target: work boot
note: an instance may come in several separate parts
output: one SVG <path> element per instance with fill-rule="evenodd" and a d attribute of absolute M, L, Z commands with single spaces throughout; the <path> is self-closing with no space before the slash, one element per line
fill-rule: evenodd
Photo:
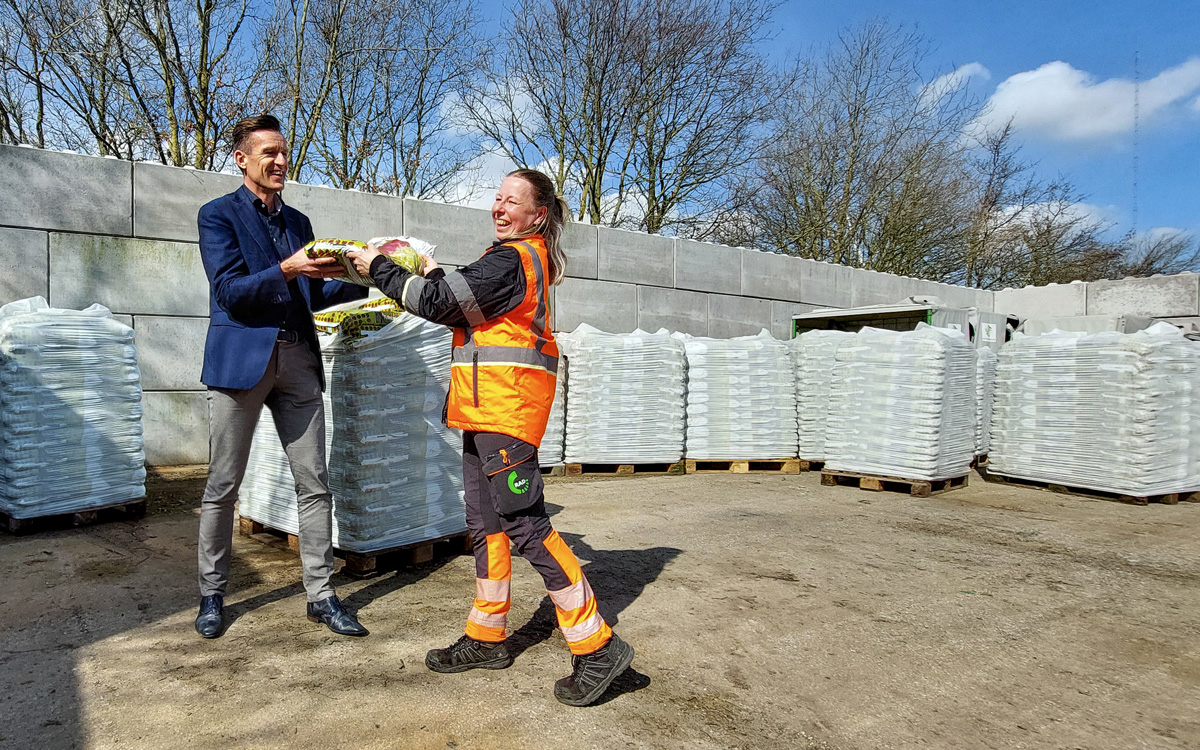
<path fill-rule="evenodd" d="M 475 668 L 502 669 L 511 665 L 513 660 L 506 647 L 504 642 L 492 643 L 479 641 L 464 635 L 449 647 L 444 649 L 431 649 L 426 656 L 425 663 L 430 670 L 441 673 L 456 673 Z"/>
<path fill-rule="evenodd" d="M 605 691 L 614 679 L 624 672 L 631 664 L 634 657 L 634 649 L 614 634 L 602 648 L 590 654 L 573 656 L 573 674 L 556 681 L 554 691 L 556 699 L 568 706 L 586 706 L 598 699 Z"/>

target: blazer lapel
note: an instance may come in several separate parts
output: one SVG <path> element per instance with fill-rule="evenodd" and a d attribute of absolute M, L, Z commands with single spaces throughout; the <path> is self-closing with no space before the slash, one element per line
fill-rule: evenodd
<path fill-rule="evenodd" d="M 264 224 L 256 209 L 246 197 L 245 190 L 239 189 L 233 202 L 235 215 L 257 244 L 260 252 L 271 262 L 267 265 L 278 263 L 278 258 Z"/>

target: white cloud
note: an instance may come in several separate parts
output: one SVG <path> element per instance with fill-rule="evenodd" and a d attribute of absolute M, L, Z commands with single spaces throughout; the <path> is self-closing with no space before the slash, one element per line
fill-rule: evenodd
<path fill-rule="evenodd" d="M 1129 79 L 1115 78 L 1099 81 L 1086 72 L 1074 68 L 1066 62 L 1058 61 L 1009 77 L 997 87 L 977 125 L 989 130 L 1000 127 L 1011 119 L 1016 129 L 1063 141 L 1102 140 L 1131 132 L 1134 124 L 1135 82 Z M 1193 58 L 1141 83 L 1138 95 L 1141 123 L 1146 126 L 1167 120 L 1178 114 L 1188 100 L 1200 91 L 1200 58 Z M 1200 108 L 1200 103 L 1193 103 L 1192 109 Z"/>
<path fill-rule="evenodd" d="M 952 72 L 939 76 L 926 86 L 922 94 L 922 101 L 927 105 L 934 104 L 949 95 L 962 89 L 971 79 L 976 78 L 986 81 L 991 77 L 990 71 L 984 66 L 976 61 L 961 66 Z"/>
<path fill-rule="evenodd" d="M 1065 222 L 1078 222 L 1079 226 L 1094 225 L 1106 228 L 1114 225 L 1119 212 L 1113 207 L 1104 207 L 1084 202 L 1051 201 L 1022 207 L 1014 206 L 1002 207 L 995 221 L 1002 224 L 1015 221 L 1018 225 L 1029 225 L 1039 217 L 1054 216 Z"/>

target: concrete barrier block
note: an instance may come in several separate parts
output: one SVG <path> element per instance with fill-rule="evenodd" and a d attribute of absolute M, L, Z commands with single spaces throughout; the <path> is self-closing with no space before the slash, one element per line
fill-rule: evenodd
<path fill-rule="evenodd" d="M 862 269 L 852 269 L 852 284 L 851 307 L 882 304 L 894 304 L 914 295 L 927 295 L 936 296 L 936 285 L 922 280 Z"/>
<path fill-rule="evenodd" d="M 208 322 L 208 318 L 168 317 L 139 315 L 135 317 L 134 329 L 143 389 L 154 391 L 173 391 L 204 390 L 200 380 Z"/>
<path fill-rule="evenodd" d="M 1088 284 L 1080 282 L 1068 284 L 1052 284 L 1040 287 L 1026 287 L 1019 289 L 1004 289 L 994 293 L 994 312 L 1013 314 L 1023 319 L 1031 318 L 1036 319 L 1082 316 L 1087 314 Z"/>
<path fill-rule="evenodd" d="M 5 189 L 0 191 L 0 225 L 36 229 L 128 236 L 132 234 L 132 162 L 12 146 L 0 146 L 0 174 L 4 175 Z"/>
<path fill-rule="evenodd" d="M 638 286 L 638 327 L 651 333 L 661 328 L 682 332 L 698 336 L 709 336 L 708 294 L 703 293 L 647 286 Z"/>
<path fill-rule="evenodd" d="M 848 308 L 853 305 L 854 269 L 847 266 L 806 259 L 797 259 L 796 263 L 801 267 L 801 298 L 805 303 L 820 307 Z"/>
<path fill-rule="evenodd" d="M 675 240 L 670 238 L 598 226 L 598 279 L 670 288 L 674 286 L 675 270 Z"/>
<path fill-rule="evenodd" d="M 763 329 L 772 330 L 772 307 L 774 303 L 770 300 L 715 294 L 709 294 L 708 299 L 708 336 L 715 338 L 731 338 L 741 336 L 756 335 Z"/>
<path fill-rule="evenodd" d="M 566 224 L 562 240 L 563 248 L 567 258 L 567 275 L 576 278 L 596 279 L 598 275 L 597 265 L 598 251 L 598 228 L 593 225 L 574 222 Z"/>
<path fill-rule="evenodd" d="M 797 258 L 780 254 L 747 249 L 743 249 L 741 295 L 746 296 L 796 302 L 802 301 L 802 265 Z"/>
<path fill-rule="evenodd" d="M 964 308 L 974 307 L 981 312 L 994 312 L 994 293 L 989 290 L 965 287 L 957 285 L 938 282 L 929 282 L 933 284 L 932 294 L 944 300 L 949 307 Z"/>
<path fill-rule="evenodd" d="M 1087 289 L 1087 315 L 1140 315 L 1154 317 L 1180 317 L 1200 314 L 1200 275 L 1190 273 L 1168 276 L 1158 276 L 1146 278 L 1127 278 L 1122 280 L 1089 282 Z"/>
<path fill-rule="evenodd" d="M 165 466 L 209 463 L 209 409 L 206 391 L 144 391 L 143 396 L 143 430 L 147 466 Z"/>
<path fill-rule="evenodd" d="M 289 184 L 282 195 L 288 204 L 306 214 L 311 221 L 315 238 L 341 238 L 365 241 L 374 237 L 406 235 L 405 228 L 403 199 L 398 197 L 299 184 Z"/>
<path fill-rule="evenodd" d="M 675 288 L 731 295 L 741 295 L 742 249 L 688 240 L 677 240 L 675 251 Z"/>
<path fill-rule="evenodd" d="M 819 307 L 815 305 L 772 301 L 772 316 L 770 329 L 773 336 L 784 341 L 792 338 L 792 316 L 809 312 Z"/>
<path fill-rule="evenodd" d="M 47 232 L 20 229 L 0 228 L 0 263 L 7 271 L 0 275 L 0 305 L 35 296 L 41 296 L 49 299 L 49 259 L 48 250 L 49 236 Z"/>
<path fill-rule="evenodd" d="M 209 313 L 209 290 L 198 247 L 192 244 L 150 240 L 51 233 L 50 238 L 50 304 L 57 307 L 78 309 L 97 302 L 118 313 L 203 317 Z"/>
<path fill-rule="evenodd" d="M 134 163 L 133 168 L 133 236 L 143 238 L 190 242 L 198 242 L 197 214 L 200 208 L 209 201 L 238 189 L 243 183 L 242 177 L 236 175 L 172 167 L 149 163 Z"/>
<path fill-rule="evenodd" d="M 408 235 L 437 245 L 435 257 L 439 263 L 444 262 L 460 266 L 466 265 L 478 259 L 494 240 L 494 228 L 490 216 L 490 212 L 486 210 L 406 198 L 404 202 L 404 224 Z"/>
<path fill-rule="evenodd" d="M 114 314 L 113 318 L 124 325 L 130 328 L 134 328 L 134 319 L 132 315 L 120 314 Z M 136 328 L 135 330 L 135 337 L 136 335 Z"/>
<path fill-rule="evenodd" d="M 568 277 L 554 290 L 554 308 L 553 329 L 557 331 L 572 331 L 583 322 L 605 331 L 615 333 L 632 332 L 638 325 L 638 298 L 636 285 L 573 278 Z"/>

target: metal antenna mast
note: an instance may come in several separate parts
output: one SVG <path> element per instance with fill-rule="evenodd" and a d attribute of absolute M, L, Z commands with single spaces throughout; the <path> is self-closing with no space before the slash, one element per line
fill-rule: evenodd
<path fill-rule="evenodd" d="M 1134 86 L 1133 109 L 1133 141 L 1132 222 L 1132 233 L 1135 239 L 1138 227 L 1139 160 L 1140 142 L 1140 85 L 1139 52 L 1135 49 L 1134 58 Z"/>

